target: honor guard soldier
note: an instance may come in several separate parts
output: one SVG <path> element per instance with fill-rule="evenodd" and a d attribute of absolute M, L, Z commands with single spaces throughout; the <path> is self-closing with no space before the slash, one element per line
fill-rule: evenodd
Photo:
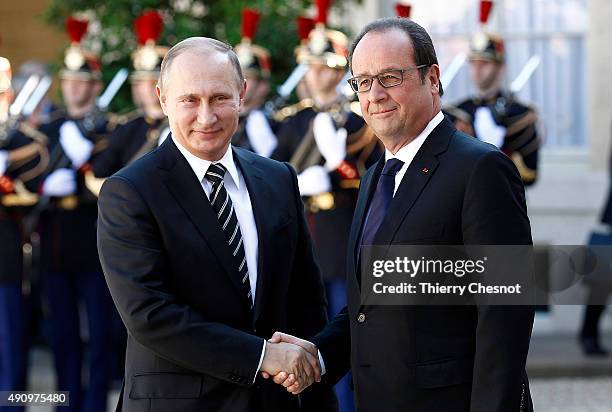
<path fill-rule="evenodd" d="M 90 164 L 105 146 L 108 132 L 106 115 L 96 106 L 96 98 L 102 86 L 100 64 L 97 58 L 79 43 L 87 31 L 88 22 L 71 17 L 66 20 L 66 27 L 72 43 L 65 53 L 64 66 L 60 73 L 61 86 L 65 112 L 40 128 L 49 140 L 50 163 L 41 187 L 41 205 L 46 207 L 40 211 L 39 228 L 41 235 L 41 284 L 48 311 L 50 341 L 54 354 L 57 377 L 57 390 L 70 392 L 70 406 L 65 410 L 105 411 L 109 380 L 110 357 L 109 342 L 113 306 L 99 262 L 96 243 L 97 197 L 86 188 L 84 175 L 90 168 Z M 81 302 L 86 310 L 88 330 L 88 350 L 84 352 L 79 317 L 79 309 Z M 87 353 L 88 387 L 83 393 L 82 382 L 82 357 Z"/>
<path fill-rule="evenodd" d="M 24 258 L 28 259 L 25 263 L 31 262 L 31 248 L 22 235 L 22 225 L 23 215 L 39 200 L 36 191 L 38 180 L 48 159 L 45 137 L 30 126 L 19 122 L 19 112 L 8 113 L 14 94 L 11 85 L 11 67 L 8 59 L 0 56 L 0 391 L 26 391 L 27 347 L 25 332 L 27 323 L 24 314 L 23 292 L 29 292 L 29 278 L 24 280 L 23 275 L 27 267 L 24 263 Z M 23 411 L 23 407 L 11 407 L 10 410 Z M 0 411 L 5 411 L 4 407 L 0 406 Z M 24 107 L 21 103 L 19 111 Z"/>
<path fill-rule="evenodd" d="M 318 13 L 315 28 L 309 33 L 308 42 L 297 49 L 297 62 L 309 65 L 303 80 L 310 98 L 281 110 L 280 114 L 286 117 L 279 130 L 278 145 L 272 158 L 290 162 L 297 171 L 299 188 L 304 200 L 309 224 L 322 274 L 326 284 L 330 315 L 334 315 L 346 304 L 345 291 L 346 261 L 344 253 L 347 247 L 349 232 L 357 197 L 360 177 L 372 163 L 377 160 L 381 152 L 377 139 L 362 118 L 346 96 L 338 92 L 338 86 L 347 72 L 348 38 L 339 31 L 327 29 L 325 25 L 329 2 L 317 1 Z M 346 377 L 337 389 L 341 410 L 352 410 L 352 396 Z"/>
<path fill-rule="evenodd" d="M 447 110 L 457 128 L 481 140 L 496 146 L 512 159 L 519 171 L 524 184 L 529 186 L 537 180 L 538 152 L 541 143 L 536 126 L 538 118 L 535 109 L 518 101 L 512 93 L 502 90 L 502 85 L 505 68 L 505 48 L 503 39 L 497 35 L 481 31 L 473 37 L 469 57 L 471 77 L 478 91 L 478 95 L 468 99 Z M 483 26 L 487 21 L 491 5 L 491 1 L 482 1 L 480 19 Z"/>
<path fill-rule="evenodd" d="M 134 22 L 134 28 L 139 47 L 132 54 L 133 69 L 130 79 L 134 99 L 139 103 L 139 110 L 135 116 L 128 116 L 119 120 L 121 124 L 115 128 L 109 140 L 108 146 L 92 163 L 93 171 L 96 177 L 107 177 L 158 146 L 170 134 L 167 119 L 163 113 L 155 91 L 160 71 L 161 62 L 169 48 L 156 44 L 163 31 L 163 21 L 161 15 L 156 11 L 148 11 L 139 16 Z"/>
<path fill-rule="evenodd" d="M 232 138 L 233 145 L 245 148 L 265 157 L 270 157 L 277 145 L 277 139 L 275 133 L 276 123 L 266 115 L 263 109 L 264 101 L 270 89 L 269 81 L 271 66 L 271 58 L 268 50 L 252 42 L 258 27 L 260 12 L 247 8 L 242 11 L 242 41 L 234 48 L 239 59 L 243 73 L 247 82 L 243 108 L 240 115 L 238 129 Z"/>

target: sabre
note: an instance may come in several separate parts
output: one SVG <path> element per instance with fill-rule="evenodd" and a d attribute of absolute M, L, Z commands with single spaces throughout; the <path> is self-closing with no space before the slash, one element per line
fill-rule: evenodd
<path fill-rule="evenodd" d="M 29 117 L 34 111 L 46 94 L 52 84 L 52 80 L 51 76 L 44 76 L 38 84 L 23 108 L 22 113 L 24 117 Z"/>
<path fill-rule="evenodd" d="M 308 69 L 308 64 L 302 63 L 296 66 L 292 72 L 282 85 L 277 88 L 278 94 L 285 100 L 291 93 L 304 76 Z"/>
<path fill-rule="evenodd" d="M 466 53 L 461 53 L 455 56 L 455 57 L 449 65 L 447 69 L 443 71 L 439 81 L 442 85 L 443 90 L 446 90 L 456 76 L 459 71 L 464 64 L 466 59 Z"/>
<path fill-rule="evenodd" d="M 518 93 L 527 83 L 535 71 L 538 67 L 541 61 L 540 57 L 537 55 L 535 55 L 530 58 L 514 81 L 513 80 L 510 86 L 510 92 L 514 94 Z"/>
<path fill-rule="evenodd" d="M 9 113 L 11 117 L 17 117 L 21 114 L 24 107 L 26 103 L 34 91 L 36 87 L 40 80 L 38 75 L 32 74 L 27 80 L 23 87 L 13 103 L 9 109 Z"/>
<path fill-rule="evenodd" d="M 102 94 L 97 100 L 96 104 L 98 108 L 102 111 L 106 111 L 110 103 L 117 93 L 125 81 L 128 77 L 129 71 L 125 68 L 121 68 L 115 75 L 109 84 L 106 89 Z"/>

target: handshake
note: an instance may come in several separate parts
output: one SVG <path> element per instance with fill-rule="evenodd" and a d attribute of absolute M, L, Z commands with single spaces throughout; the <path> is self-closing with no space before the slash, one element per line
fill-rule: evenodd
<path fill-rule="evenodd" d="M 291 335 L 275 332 L 266 344 L 265 352 L 260 371 L 263 378 L 272 378 L 274 382 L 285 387 L 287 391 L 295 395 L 300 393 L 314 382 L 320 382 L 321 378 L 321 367 L 319 363 L 318 349 L 315 345 L 308 341 L 300 339 Z"/>

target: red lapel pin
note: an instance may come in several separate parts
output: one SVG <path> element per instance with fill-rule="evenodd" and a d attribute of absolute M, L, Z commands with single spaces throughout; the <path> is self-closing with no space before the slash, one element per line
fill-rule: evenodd
<path fill-rule="evenodd" d="M 428 173 L 429 171 L 430 170 L 426 167 L 425 166 L 422 170 L 423 173 Z"/>

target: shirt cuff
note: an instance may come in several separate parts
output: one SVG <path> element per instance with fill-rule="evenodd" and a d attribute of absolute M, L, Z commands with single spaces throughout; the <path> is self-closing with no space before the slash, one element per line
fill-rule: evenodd
<path fill-rule="evenodd" d="M 318 358 L 320 366 L 321 372 L 321 376 L 323 376 L 326 372 L 326 370 L 323 358 L 321 354 L 320 350 L 318 350 Z"/>
<path fill-rule="evenodd" d="M 266 341 L 267 340 L 263 339 L 263 345 L 261 353 L 259 362 L 256 373 L 253 379 L 253 382 L 254 384 L 257 377 L 259 374 L 263 361 L 265 353 L 266 345 Z M 321 362 L 321 358 L 319 358 L 320 360 Z"/>

